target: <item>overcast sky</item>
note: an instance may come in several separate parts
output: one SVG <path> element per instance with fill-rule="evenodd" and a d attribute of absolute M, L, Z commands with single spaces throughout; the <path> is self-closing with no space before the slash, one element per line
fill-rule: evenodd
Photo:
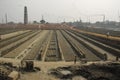
<path fill-rule="evenodd" d="M 49 22 L 60 22 L 64 20 L 67 21 L 75 21 L 80 19 L 80 18 L 84 21 L 89 21 L 89 20 L 93 22 L 99 20 L 97 21 L 101 21 L 103 20 L 103 16 L 105 13 L 106 19 L 107 20 L 117 21 L 119 20 L 118 16 L 120 11 L 120 0 L 0 0 L 0 22 L 2 22 L 2 18 L 5 22 L 5 16 L 6 12 L 8 16 L 8 21 L 21 22 L 23 22 L 24 12 L 24 6 L 26 5 L 28 9 L 28 13 L 29 19 L 30 22 L 36 20 L 36 21 L 40 21 L 41 17 L 41 15 L 43 15 L 45 20 Z"/>

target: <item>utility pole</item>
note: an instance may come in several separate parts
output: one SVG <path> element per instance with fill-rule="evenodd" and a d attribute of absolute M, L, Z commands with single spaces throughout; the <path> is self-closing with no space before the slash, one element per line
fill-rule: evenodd
<path fill-rule="evenodd" d="M 103 15 L 103 24 L 105 21 L 105 15 Z"/>
<path fill-rule="evenodd" d="M 6 23 L 7 25 L 7 14 L 5 14 Z"/>
<path fill-rule="evenodd" d="M 42 20 L 39 21 L 43 24 L 47 22 L 45 21 L 44 18 L 42 14 Z"/>
<path fill-rule="evenodd" d="M 120 25 L 120 14 L 119 16 L 119 27 Z"/>
<path fill-rule="evenodd" d="M 42 14 L 42 20 L 44 20 L 44 16 Z"/>
<path fill-rule="evenodd" d="M 4 19 L 2 17 L 2 24 L 4 24 Z"/>
<path fill-rule="evenodd" d="M 63 21 L 65 24 L 65 17 Z"/>
<path fill-rule="evenodd" d="M 118 23 L 120 27 L 120 15 L 118 10 L 118 20 L 119 22 Z"/>
<path fill-rule="evenodd" d="M 119 23 L 120 21 L 120 14 L 119 16 Z"/>
<path fill-rule="evenodd" d="M 81 18 L 80 16 L 79 20 L 80 24 L 82 22 Z"/>
<path fill-rule="evenodd" d="M 89 25 L 91 22 L 91 17 L 89 17 L 88 19 Z"/>

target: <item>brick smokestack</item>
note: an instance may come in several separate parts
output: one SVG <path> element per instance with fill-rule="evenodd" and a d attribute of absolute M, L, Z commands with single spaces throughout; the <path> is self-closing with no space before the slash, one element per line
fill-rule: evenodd
<path fill-rule="evenodd" d="M 28 24 L 28 18 L 27 7 L 25 5 L 24 10 L 24 24 Z"/>

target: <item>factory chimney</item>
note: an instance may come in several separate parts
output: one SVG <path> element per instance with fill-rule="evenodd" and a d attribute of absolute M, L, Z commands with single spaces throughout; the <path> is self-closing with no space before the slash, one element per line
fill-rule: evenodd
<path fill-rule="evenodd" d="M 28 24 L 28 18 L 27 7 L 25 5 L 24 10 L 24 24 Z"/>

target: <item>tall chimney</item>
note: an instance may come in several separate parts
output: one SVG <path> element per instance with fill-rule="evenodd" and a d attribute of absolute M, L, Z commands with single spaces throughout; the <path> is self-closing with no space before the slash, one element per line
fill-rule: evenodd
<path fill-rule="evenodd" d="M 24 24 L 28 24 L 28 18 L 27 7 L 25 5 L 24 10 Z"/>

